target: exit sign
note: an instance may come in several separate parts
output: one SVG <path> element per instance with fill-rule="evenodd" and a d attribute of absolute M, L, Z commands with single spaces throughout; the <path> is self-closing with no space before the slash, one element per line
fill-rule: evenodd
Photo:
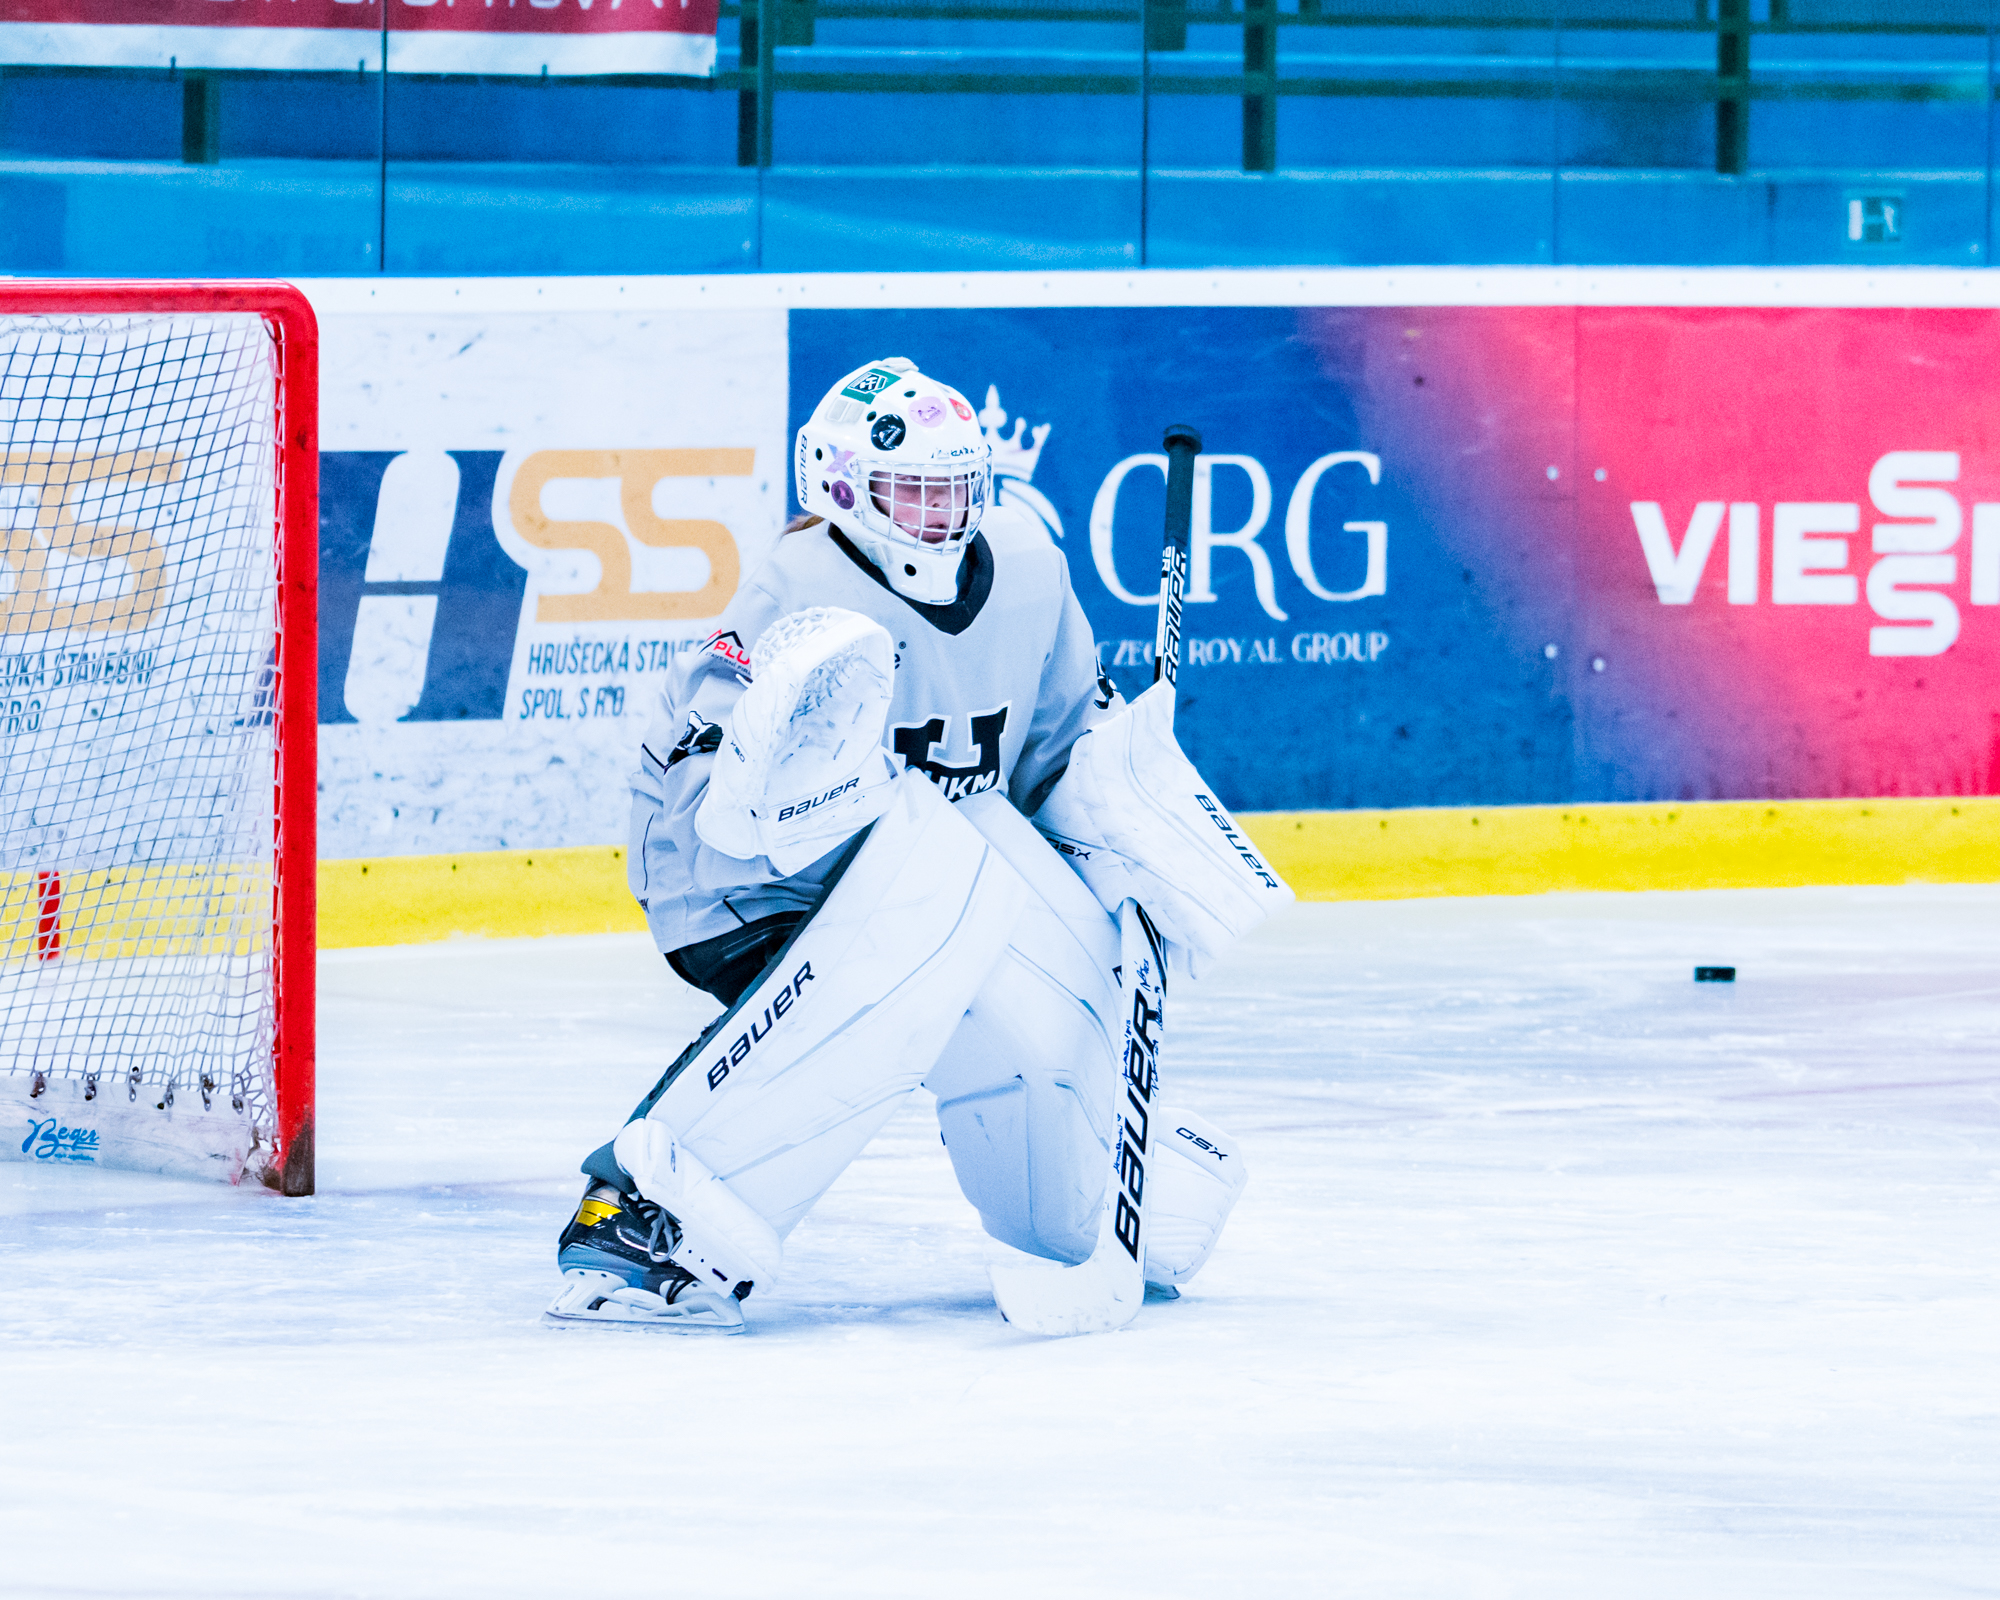
<path fill-rule="evenodd" d="M 1873 246 L 1897 245 L 1902 242 L 1904 202 L 1900 194 L 1857 195 L 1848 196 L 1846 234 L 1851 245 Z"/>

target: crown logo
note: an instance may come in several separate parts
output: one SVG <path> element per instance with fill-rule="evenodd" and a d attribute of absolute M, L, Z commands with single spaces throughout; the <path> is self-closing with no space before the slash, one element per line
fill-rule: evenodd
<path fill-rule="evenodd" d="M 1024 417 L 1015 417 L 1011 434 L 1002 432 L 1010 418 L 999 402 L 997 387 L 990 384 L 985 404 L 977 414 L 983 433 L 991 447 L 991 463 L 994 476 L 1011 478 L 1026 482 L 1032 479 L 1042 449 L 1052 427 L 1048 422 L 1029 431 Z M 1028 443 L 1023 441 L 1023 431 L 1028 433 Z"/>

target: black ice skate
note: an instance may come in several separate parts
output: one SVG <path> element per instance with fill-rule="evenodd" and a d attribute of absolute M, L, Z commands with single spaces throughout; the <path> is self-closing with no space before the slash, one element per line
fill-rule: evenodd
<path fill-rule="evenodd" d="M 736 1299 L 704 1290 L 689 1272 L 667 1258 L 681 1238 L 674 1217 L 652 1202 L 604 1183 L 592 1184 L 559 1239 L 558 1264 L 565 1278 L 562 1290 L 545 1314 L 545 1320 L 651 1325 L 679 1331 L 741 1332 L 745 1324 Z"/>

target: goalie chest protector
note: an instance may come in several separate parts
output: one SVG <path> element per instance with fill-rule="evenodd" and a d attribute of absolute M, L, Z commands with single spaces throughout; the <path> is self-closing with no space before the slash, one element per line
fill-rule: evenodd
<path fill-rule="evenodd" d="M 907 766 L 923 771 L 951 801 L 997 788 L 1023 807 L 1061 771 L 1074 740 L 1109 712 L 1110 691 L 1101 685 L 1094 638 L 1071 589 L 1066 561 L 1042 530 L 995 509 L 967 551 L 956 602 L 938 607 L 911 602 L 891 589 L 870 561 L 838 531 L 825 523 L 788 535 L 739 593 L 678 684 L 669 686 L 665 717 L 645 746 L 652 761 L 664 767 L 669 756 L 656 737 L 671 731 L 670 745 L 702 726 L 722 723 L 747 681 L 749 657 L 764 629 L 779 617 L 810 606 L 838 606 L 870 616 L 887 629 L 896 647 L 895 679 L 885 743 Z"/>

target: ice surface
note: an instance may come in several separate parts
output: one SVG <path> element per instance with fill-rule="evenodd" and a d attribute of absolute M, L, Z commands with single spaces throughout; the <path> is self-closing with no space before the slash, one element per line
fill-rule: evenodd
<path fill-rule="evenodd" d="M 749 1337 L 721 1340 L 537 1325 L 581 1153 L 609 1132 L 708 1010 L 640 940 L 618 937 L 344 952 L 323 960 L 321 1195 L 310 1202 L 130 1175 L 0 1165 L 0 1591 L 17 1596 L 845 1595 L 1868 1596 L 2000 1594 L 2000 887 L 1549 897 L 1297 907 L 1172 1010 L 1166 1070 L 1186 1098 L 1243 1139 L 1252 1178 L 1229 1234 L 1188 1296 L 1107 1337 L 1037 1341 L 1000 1323 L 984 1282 L 985 1249 L 920 1094 L 791 1239 L 789 1277 L 751 1299 Z M 1739 965 L 1734 989 L 1692 984 L 1697 961 Z"/>

